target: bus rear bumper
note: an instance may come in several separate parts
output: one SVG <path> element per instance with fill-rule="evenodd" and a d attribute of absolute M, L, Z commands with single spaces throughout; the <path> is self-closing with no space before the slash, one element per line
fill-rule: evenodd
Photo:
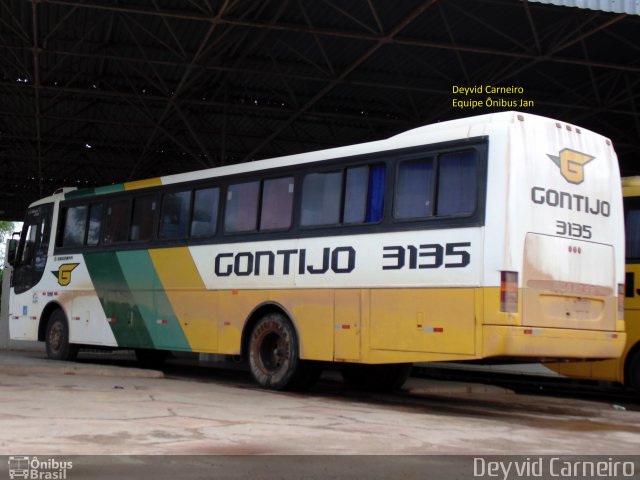
<path fill-rule="evenodd" d="M 584 359 L 599 359 L 618 358 L 622 354 L 626 340 L 626 334 L 622 332 L 614 332 L 526 327 L 483 325 L 483 344 L 482 357 L 509 357 L 561 359 L 565 358 Z"/>

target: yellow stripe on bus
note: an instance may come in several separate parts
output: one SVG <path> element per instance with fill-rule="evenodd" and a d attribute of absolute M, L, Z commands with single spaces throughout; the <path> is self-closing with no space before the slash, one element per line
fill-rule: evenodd
<path fill-rule="evenodd" d="M 162 186 L 161 179 L 158 177 L 155 178 L 147 179 L 129 182 L 125 182 L 124 185 L 125 190 L 132 190 L 145 188 L 157 186 Z"/>
<path fill-rule="evenodd" d="M 207 291 L 187 247 L 179 247 L 149 250 L 149 253 L 166 294 L 178 319 L 192 350 L 214 352 L 218 350 L 218 343 L 216 321 L 218 306 L 218 294 L 214 291 Z"/>

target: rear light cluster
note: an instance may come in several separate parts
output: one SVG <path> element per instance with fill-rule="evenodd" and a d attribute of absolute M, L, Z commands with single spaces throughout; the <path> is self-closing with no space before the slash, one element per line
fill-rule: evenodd
<path fill-rule="evenodd" d="M 518 311 L 518 273 L 509 271 L 501 271 L 500 296 L 500 310 L 503 312 L 514 313 Z"/>
<path fill-rule="evenodd" d="M 618 319 L 623 321 L 624 317 L 624 312 L 625 290 L 625 285 L 623 284 L 618 284 L 617 300 L 618 310 Z"/>

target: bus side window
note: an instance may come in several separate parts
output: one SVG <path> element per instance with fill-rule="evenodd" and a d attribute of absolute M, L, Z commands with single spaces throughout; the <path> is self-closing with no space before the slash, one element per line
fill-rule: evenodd
<path fill-rule="evenodd" d="M 65 220 L 62 241 L 62 247 L 73 247 L 82 246 L 84 243 L 86 224 L 87 210 L 88 210 L 86 205 L 79 205 L 81 206 L 70 207 L 66 209 Z"/>
<path fill-rule="evenodd" d="M 635 198 L 630 197 L 625 199 L 625 255 L 628 263 L 640 261 L 640 202 Z"/>
<path fill-rule="evenodd" d="M 477 188 L 477 154 L 475 150 L 442 154 L 439 159 L 438 186 L 437 216 L 463 215 L 472 215 L 476 208 Z"/>
<path fill-rule="evenodd" d="M 342 184 L 342 172 L 331 172 L 329 173 L 313 173 L 305 175 L 303 183 L 302 199 L 301 226 L 329 225 L 338 224 L 340 217 L 340 211 Z"/>
<path fill-rule="evenodd" d="M 130 218 L 130 201 L 126 199 L 112 201 L 107 204 L 107 208 L 103 238 L 104 243 L 111 243 L 126 242 L 128 238 L 128 230 Z"/>
<path fill-rule="evenodd" d="M 294 182 L 293 177 L 286 177 L 284 178 L 265 180 L 263 184 L 262 205 L 260 220 L 260 231 L 288 229 L 291 225 L 291 218 L 293 207 L 293 202 Z"/>
<path fill-rule="evenodd" d="M 405 161 L 400 163 L 396 182 L 394 212 L 394 217 L 401 219 L 409 219 L 424 218 L 432 216 L 434 211 L 433 207 L 434 171 L 434 161 L 432 157 L 424 159 Z"/>
<path fill-rule="evenodd" d="M 215 235 L 217 228 L 217 219 L 219 207 L 219 188 L 207 188 L 205 189 L 196 190 L 194 195 L 193 216 L 190 232 L 191 236 L 197 238 L 209 237 Z"/>
<path fill-rule="evenodd" d="M 24 241 L 22 254 L 20 258 L 20 265 L 25 265 L 29 264 L 34 260 L 38 243 L 38 232 L 39 224 L 28 224 L 24 226 L 27 234 L 23 233 Z"/>
<path fill-rule="evenodd" d="M 153 232 L 154 213 L 156 208 L 156 203 L 155 196 L 151 195 L 147 195 L 148 196 L 135 197 L 133 201 L 133 212 L 130 236 L 130 240 L 135 241 L 145 241 L 150 240 Z"/>
<path fill-rule="evenodd" d="M 160 217 L 159 239 L 168 239 L 183 238 L 187 236 L 189 223 L 189 217 L 191 201 L 191 191 L 182 191 L 180 192 L 170 193 L 163 196 Z"/>
<path fill-rule="evenodd" d="M 225 210 L 224 229 L 226 233 L 255 231 L 257 226 L 258 202 L 260 186 L 260 181 L 254 181 L 245 183 L 229 185 L 227 192 L 227 198 Z"/>
<path fill-rule="evenodd" d="M 384 201 L 385 177 L 385 165 L 373 165 L 371 166 L 363 166 L 348 168 L 346 176 L 344 208 L 343 213 L 343 223 L 348 224 L 369 223 L 382 221 Z"/>

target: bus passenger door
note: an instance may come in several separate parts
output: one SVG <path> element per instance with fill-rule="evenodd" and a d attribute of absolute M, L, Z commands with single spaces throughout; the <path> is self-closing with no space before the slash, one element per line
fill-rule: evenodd
<path fill-rule="evenodd" d="M 355 361 L 360 359 L 361 317 L 361 290 L 353 289 L 336 289 L 334 301 L 335 310 L 334 323 L 334 357 L 335 361 Z"/>
<path fill-rule="evenodd" d="M 48 255 L 53 207 L 51 203 L 30 208 L 26 215 L 16 257 L 11 286 L 14 290 L 15 296 L 10 307 L 10 338 L 37 340 L 38 324 L 42 305 L 39 301 L 40 292 L 29 291 L 40 282 L 45 271 Z"/>
<path fill-rule="evenodd" d="M 640 339 L 640 197 L 624 197 L 625 215 L 625 243 L 626 265 L 624 314 L 625 328 L 627 335 L 627 342 L 622 359 L 626 357 L 627 353 Z"/>
<path fill-rule="evenodd" d="M 636 316 L 640 315 L 640 263 L 627 263 L 625 267 L 626 272 L 625 283 L 625 300 L 624 304 L 625 316 L 625 323 L 628 331 L 629 324 Z"/>
<path fill-rule="evenodd" d="M 28 290 L 37 284 L 43 276 L 47 259 L 49 245 L 52 213 L 53 209 L 51 203 L 30 209 L 27 214 L 23 228 L 13 276 L 13 286 L 17 295 Z"/>

